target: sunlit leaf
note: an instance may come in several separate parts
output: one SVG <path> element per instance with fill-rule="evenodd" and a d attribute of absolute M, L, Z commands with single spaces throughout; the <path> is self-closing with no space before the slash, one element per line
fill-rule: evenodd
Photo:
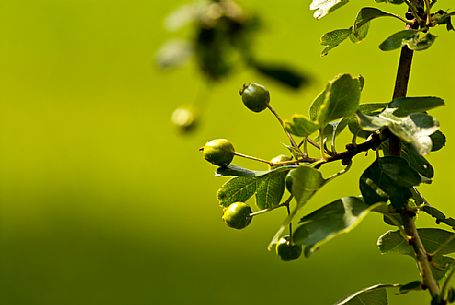
<path fill-rule="evenodd" d="M 253 176 L 242 176 L 240 177 L 235 177 L 226 182 L 217 192 L 217 197 L 220 205 L 227 207 L 234 202 L 240 201 L 244 202 L 253 196 L 256 191 L 256 187 L 257 177 Z"/>
<path fill-rule="evenodd" d="M 320 19 L 325 16 L 329 13 L 334 11 L 349 2 L 349 0 L 313 0 L 311 4 L 310 5 L 310 10 L 315 11 L 313 16 L 318 19 Z"/>
<path fill-rule="evenodd" d="M 346 39 L 352 34 L 352 26 L 351 28 L 345 29 L 339 29 L 329 32 L 325 34 L 320 38 L 320 42 L 323 47 L 324 45 L 324 48 L 321 53 L 321 56 L 326 56 L 332 48 L 334 48 L 338 46 Z"/>
<path fill-rule="evenodd" d="M 276 244 L 286 228 L 293 219 L 297 213 L 307 202 L 327 181 L 327 180 L 323 178 L 320 172 L 316 169 L 312 167 L 304 165 L 300 165 L 299 167 L 290 171 L 286 178 L 286 187 L 296 199 L 297 203 L 294 209 L 283 222 L 270 243 L 269 248 L 270 249 L 272 245 Z"/>
<path fill-rule="evenodd" d="M 329 90 L 319 108 L 317 121 L 318 120 L 320 126 L 324 126 L 331 121 L 341 118 L 350 116 L 355 113 L 359 105 L 361 89 L 359 78 L 355 78 L 348 74 L 341 74 L 329 83 Z"/>
<path fill-rule="evenodd" d="M 297 136 L 300 137 L 306 137 L 310 135 L 319 129 L 319 125 L 316 122 L 312 121 L 301 115 L 293 115 L 290 120 L 286 120 L 285 123 L 285 129 L 292 134 Z"/>
<path fill-rule="evenodd" d="M 277 206 L 280 202 L 283 196 L 285 188 L 285 178 L 288 172 L 282 172 L 278 171 L 261 177 L 258 177 L 256 187 L 256 203 L 259 209 L 264 209 L 271 208 Z"/>

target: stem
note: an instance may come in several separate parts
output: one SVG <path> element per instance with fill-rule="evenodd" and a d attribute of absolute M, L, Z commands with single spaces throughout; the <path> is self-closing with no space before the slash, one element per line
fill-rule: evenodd
<path fill-rule="evenodd" d="M 270 104 L 268 104 L 267 107 L 273 114 L 277 119 L 281 125 L 285 133 L 289 139 L 291 143 L 292 146 L 298 150 L 300 150 L 297 144 L 292 136 L 285 128 L 285 126 L 283 121 L 281 118 Z"/>
<path fill-rule="evenodd" d="M 234 152 L 234 155 L 248 159 L 260 162 L 267 164 L 271 166 L 274 165 L 271 161 L 266 160 L 251 156 L 243 154 L 238 152 Z"/>
<path fill-rule="evenodd" d="M 433 298 L 438 298 L 440 293 L 439 287 L 436 281 L 433 276 L 430 263 L 428 259 L 428 256 L 419 235 L 414 221 L 414 217 L 408 214 L 406 210 L 401 213 L 403 221 L 405 230 L 407 234 L 410 238 L 409 242 L 413 249 L 416 255 L 417 262 L 422 278 L 422 282 L 428 289 Z"/>
<path fill-rule="evenodd" d="M 294 196 L 292 195 L 290 195 L 285 201 L 276 206 L 258 211 L 250 213 L 250 215 L 251 217 L 269 212 L 281 207 L 286 206 L 288 210 L 289 208 L 289 204 L 291 200 L 292 200 Z"/>
<path fill-rule="evenodd" d="M 325 160 L 326 158 L 325 152 L 324 149 L 324 143 L 323 134 L 323 130 L 321 127 L 319 130 L 319 146 L 321 157 L 321 159 Z"/>
<path fill-rule="evenodd" d="M 401 212 L 401 216 L 403 221 L 403 225 L 406 233 L 410 238 L 409 242 L 415 252 L 418 266 L 422 277 L 422 282 L 428 289 L 433 298 L 439 298 L 440 289 L 433 275 L 430 262 L 429 262 L 427 254 L 417 230 L 415 223 L 415 214 L 409 212 L 405 207 Z M 393 96 L 393 99 L 406 96 L 408 87 L 413 53 L 406 45 L 401 50 L 398 69 Z M 389 138 L 389 149 L 388 153 L 391 155 L 400 156 L 400 141 L 398 137 L 394 136 Z"/>
<path fill-rule="evenodd" d="M 429 25 L 431 24 L 431 5 L 430 0 L 424 0 L 426 16 L 426 24 Z"/>

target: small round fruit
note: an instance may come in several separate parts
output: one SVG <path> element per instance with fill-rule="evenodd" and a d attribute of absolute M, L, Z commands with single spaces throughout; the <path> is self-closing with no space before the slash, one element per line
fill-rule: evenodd
<path fill-rule="evenodd" d="M 289 261 L 294 260 L 300 257 L 302 252 L 302 246 L 300 245 L 293 244 L 290 240 L 288 235 L 283 237 L 279 240 L 279 241 L 276 246 L 276 252 L 279 257 L 284 261 Z"/>
<path fill-rule="evenodd" d="M 195 113 L 191 108 L 181 106 L 183 107 L 179 107 L 174 110 L 171 116 L 171 120 L 174 125 L 175 126 L 179 128 L 182 132 L 188 132 L 194 129 L 194 128 L 197 124 L 197 117 Z"/>
<path fill-rule="evenodd" d="M 292 157 L 288 156 L 284 154 L 281 154 L 275 157 L 270 161 L 274 164 L 275 164 L 283 162 L 290 161 L 292 160 Z M 276 167 L 273 164 L 272 168 Z"/>
<path fill-rule="evenodd" d="M 242 89 L 239 90 L 239 94 L 241 95 L 244 105 L 254 112 L 260 112 L 264 110 L 269 105 L 270 99 L 270 94 L 268 90 L 262 85 L 257 83 L 245 83 Z"/>
<path fill-rule="evenodd" d="M 231 204 L 226 208 L 222 217 L 223 220 L 229 227 L 237 229 L 243 229 L 251 223 L 252 216 L 250 216 L 252 211 L 250 207 L 246 203 L 242 202 L 235 202 Z"/>
<path fill-rule="evenodd" d="M 215 165 L 222 166 L 226 166 L 230 164 L 234 156 L 235 150 L 231 142 L 225 139 L 216 139 L 205 143 L 204 147 L 200 149 L 203 153 L 205 160 Z"/>

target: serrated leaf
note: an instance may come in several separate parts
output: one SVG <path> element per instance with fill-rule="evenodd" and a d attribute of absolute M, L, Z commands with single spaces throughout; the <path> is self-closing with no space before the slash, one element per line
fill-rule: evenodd
<path fill-rule="evenodd" d="M 285 129 L 290 133 L 297 136 L 302 137 L 306 137 L 310 135 L 319 129 L 319 125 L 315 122 L 312 121 L 301 115 L 292 115 L 291 120 L 287 120 L 283 123 L 285 124 Z"/>
<path fill-rule="evenodd" d="M 354 197 L 347 197 L 334 201 L 319 209 L 305 216 L 300 220 L 300 224 L 295 231 L 293 237 L 295 243 L 303 246 L 306 258 L 313 253 L 322 245 L 338 235 L 344 234 L 349 232 L 362 221 L 367 214 L 375 208 L 375 206 L 368 205 L 358 198 Z"/>
<path fill-rule="evenodd" d="M 256 187 L 256 203 L 259 209 L 265 209 L 272 208 L 279 205 L 284 193 L 285 187 L 285 178 L 288 172 L 273 172 L 273 173 L 260 177 L 258 177 Z"/>
<path fill-rule="evenodd" d="M 321 52 L 321 56 L 326 56 L 332 48 L 334 48 L 338 46 L 346 39 L 352 34 L 352 26 L 351 28 L 345 29 L 338 29 L 327 33 L 323 35 L 320 39 L 320 41 L 321 45 L 325 47 Z"/>
<path fill-rule="evenodd" d="M 397 108 L 393 111 L 393 115 L 400 117 L 404 117 L 417 112 L 424 112 L 432 109 L 436 107 L 444 105 L 444 100 L 438 97 L 430 96 L 423 96 L 419 97 L 403 97 L 395 99 L 387 106 L 390 108 Z"/>
<path fill-rule="evenodd" d="M 316 19 L 320 19 L 325 16 L 329 13 L 334 11 L 349 2 L 349 0 L 313 0 L 311 4 L 310 5 L 310 10 L 315 11 L 313 15 Z"/>
<path fill-rule="evenodd" d="M 437 151 L 441 149 L 445 146 L 446 139 L 444 134 L 439 130 L 438 130 L 429 136 L 432 142 L 432 152 Z"/>
<path fill-rule="evenodd" d="M 405 159 L 395 156 L 387 156 L 378 159 L 366 169 L 360 178 L 359 185 L 361 192 L 365 202 L 370 205 L 379 202 L 390 200 L 392 204 L 395 208 L 401 208 L 412 196 L 410 189 L 411 187 L 419 185 L 421 181 L 420 175 L 412 168 L 409 165 Z"/>
<path fill-rule="evenodd" d="M 293 219 L 297 213 L 307 202 L 327 181 L 327 180 L 323 178 L 320 172 L 315 168 L 305 165 L 302 165 L 290 171 L 287 176 L 285 181 L 286 183 L 286 187 L 295 198 L 297 202 L 296 206 L 282 223 L 269 245 L 269 250 L 273 244 L 277 243 L 286 228 Z"/>
<path fill-rule="evenodd" d="M 342 300 L 337 302 L 335 305 L 387 305 L 388 303 L 387 292 L 386 287 L 394 287 L 397 285 L 387 284 L 378 284 L 373 286 L 366 288 L 353 294 Z"/>
<path fill-rule="evenodd" d="M 405 45 L 407 41 L 413 38 L 417 35 L 417 31 L 409 29 L 410 30 L 403 30 L 392 35 L 388 37 L 385 41 L 380 44 L 379 48 L 384 51 L 387 51 L 396 49 L 400 48 L 404 45 Z"/>
<path fill-rule="evenodd" d="M 355 113 L 359 105 L 361 88 L 359 79 L 353 77 L 349 74 L 341 74 L 329 83 L 329 90 L 324 100 L 320 105 L 317 119 L 321 127 L 324 126 L 331 121 L 341 118 L 350 116 Z"/>
<path fill-rule="evenodd" d="M 438 228 L 422 228 L 417 230 L 420 236 L 427 253 L 431 253 L 438 249 L 440 249 L 437 256 L 442 256 L 451 253 L 455 253 L 455 238 L 452 236 L 455 234 Z M 401 236 L 399 231 L 390 231 L 379 237 L 377 244 L 381 254 L 391 254 L 408 255 L 414 257 L 414 253 L 413 249 L 405 239 Z"/>
<path fill-rule="evenodd" d="M 253 196 L 256 191 L 256 185 L 257 177 L 253 176 L 242 176 L 240 177 L 235 177 L 226 182 L 217 192 L 217 197 L 220 205 L 227 207 L 234 202 L 240 201 L 244 202 Z"/>
<path fill-rule="evenodd" d="M 282 64 L 264 63 L 254 61 L 250 64 L 256 71 L 276 81 L 293 89 L 298 89 L 309 82 L 309 78 L 302 73 L 290 67 L 288 67 Z"/>

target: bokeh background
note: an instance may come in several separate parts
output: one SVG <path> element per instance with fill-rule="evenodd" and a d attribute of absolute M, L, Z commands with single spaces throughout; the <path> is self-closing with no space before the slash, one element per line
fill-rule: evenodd
<path fill-rule="evenodd" d="M 163 29 L 163 18 L 186 1 L 106 0 L 5 0 L 0 2 L 0 305 L 62 305 L 223 304 L 332 304 L 345 295 L 375 283 L 404 282 L 417 279 L 418 274 L 411 258 L 380 256 L 375 245 L 377 236 L 391 229 L 373 214 L 352 233 L 335 239 L 310 258 L 287 263 L 282 262 L 266 247 L 284 215 L 282 211 L 256 218 L 251 226 L 241 232 L 229 229 L 222 223 L 215 190 L 227 179 L 213 177 L 214 168 L 202 160 L 198 148 L 208 139 L 228 137 L 239 151 L 268 159 L 283 152 L 284 135 L 270 113 L 252 114 L 240 102 L 237 91 L 244 81 L 259 81 L 268 85 L 276 109 L 286 118 L 293 113 L 304 113 L 314 97 L 334 75 L 343 72 L 364 75 L 366 82 L 362 102 L 382 102 L 390 100 L 399 52 L 381 52 L 377 47 L 383 38 L 403 28 L 397 20 L 381 19 L 374 21 L 366 40 L 359 45 L 346 42 L 327 57 L 320 59 L 319 36 L 333 29 L 350 26 L 363 1 L 357 0 L 323 20 L 315 21 L 308 10 L 309 0 L 268 1 L 250 0 L 239 1 L 243 6 L 261 15 L 265 26 L 255 41 L 257 53 L 262 59 L 281 59 L 312 75 L 313 83 L 297 93 L 243 70 L 201 96 L 204 86 L 203 80 L 191 63 L 179 70 L 164 73 L 155 67 L 155 54 L 161 44 L 174 35 Z M 440 28 L 435 45 L 430 50 L 415 54 L 409 94 L 414 95 L 437 95 L 445 98 L 447 105 L 432 112 L 438 118 L 449 140 L 445 149 L 429 157 L 435 166 L 434 185 L 421 187 L 423 194 L 434 205 L 454 216 L 453 154 L 455 85 L 454 74 L 455 35 Z M 307 207 L 306 213 L 342 196 L 357 194 L 357 177 L 372 158 L 358 157 L 353 170 L 318 193 Z M 170 115 L 177 106 L 191 103 L 202 97 L 206 105 L 199 129 L 189 136 L 183 136 L 170 124 Z M 425 292 L 397 297 L 391 294 L 393 304 L 429 303 Z M 401 7 L 381 5 L 382 9 L 403 13 Z M 432 220 L 422 215 L 421 225 L 432 225 Z M 242 165 L 260 169 L 257 164 L 240 161 Z M 449 8 L 449 1 L 440 1 L 441 8 Z"/>

